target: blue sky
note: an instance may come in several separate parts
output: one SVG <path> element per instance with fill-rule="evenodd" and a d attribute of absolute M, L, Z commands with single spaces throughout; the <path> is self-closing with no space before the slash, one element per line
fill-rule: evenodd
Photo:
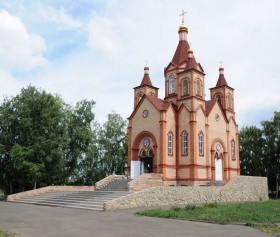
<path fill-rule="evenodd" d="M 0 102 L 6 96 L 13 96 L 19 93 L 21 88 L 30 84 L 60 95 L 67 103 L 74 103 L 83 99 L 96 100 L 95 114 L 98 121 L 102 123 L 105 119 L 105 115 L 114 110 L 125 118 L 129 116 L 133 108 L 133 87 L 138 86 L 143 76 L 143 68 L 147 59 L 150 67 L 150 76 L 154 85 L 160 88 L 159 97 L 164 98 L 164 78 L 163 71 L 173 57 L 178 41 L 177 31 L 181 21 L 179 14 L 183 8 L 187 11 L 185 22 L 189 29 L 188 37 L 197 60 L 203 67 L 206 73 L 206 88 L 215 86 L 218 76 L 219 61 L 223 61 L 225 76 L 229 85 L 235 89 L 235 103 L 237 122 L 241 127 L 247 125 L 259 125 L 262 120 L 271 119 L 275 110 L 279 111 L 280 98 L 279 94 L 280 86 L 280 13 L 280 0 L 248 0 L 244 1 L 204 0 L 108 0 L 58 1 L 0 0 Z M 209 100 L 209 91 L 206 89 L 206 94 Z"/>

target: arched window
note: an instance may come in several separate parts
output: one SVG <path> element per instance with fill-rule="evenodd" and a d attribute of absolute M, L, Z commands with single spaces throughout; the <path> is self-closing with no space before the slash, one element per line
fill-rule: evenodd
<path fill-rule="evenodd" d="M 150 92 L 149 95 L 151 96 L 155 96 L 154 93 Z"/>
<path fill-rule="evenodd" d="M 146 157 L 146 153 L 144 149 L 143 148 L 140 152 L 140 157 Z"/>
<path fill-rule="evenodd" d="M 181 138 L 182 140 L 182 155 L 187 155 L 188 153 L 188 135 L 186 131 L 183 131 Z"/>
<path fill-rule="evenodd" d="M 175 84 L 174 77 L 172 74 L 169 79 L 169 94 L 175 93 Z"/>
<path fill-rule="evenodd" d="M 231 109 L 232 109 L 232 98 L 231 94 L 228 94 L 228 108 Z"/>
<path fill-rule="evenodd" d="M 221 103 L 221 96 L 222 95 L 218 94 L 215 96 L 219 103 Z"/>
<path fill-rule="evenodd" d="M 198 79 L 196 83 L 197 89 L 197 93 L 195 94 L 200 95 L 201 95 L 201 81 Z"/>
<path fill-rule="evenodd" d="M 235 154 L 235 141 L 233 140 L 231 140 L 231 156 L 232 160 L 235 160 L 236 159 Z"/>
<path fill-rule="evenodd" d="M 188 95 L 189 93 L 189 81 L 188 80 L 184 80 L 183 82 L 183 86 L 182 90 L 183 88 L 182 95 Z"/>
<path fill-rule="evenodd" d="M 138 102 L 142 99 L 143 95 L 144 94 L 140 93 L 138 95 Z"/>
<path fill-rule="evenodd" d="M 202 131 L 200 131 L 199 134 L 199 155 L 202 156 L 204 155 L 204 136 Z"/>
<path fill-rule="evenodd" d="M 153 149 L 149 149 L 148 152 L 148 157 L 153 157 Z"/>
<path fill-rule="evenodd" d="M 173 135 L 171 131 L 168 133 L 168 155 L 172 155 L 173 153 Z"/>

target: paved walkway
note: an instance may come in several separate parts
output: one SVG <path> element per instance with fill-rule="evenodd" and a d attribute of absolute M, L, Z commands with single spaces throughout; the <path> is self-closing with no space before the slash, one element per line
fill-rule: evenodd
<path fill-rule="evenodd" d="M 0 202 L 0 229 L 18 233 L 22 237 L 105 237 L 142 237 L 146 236 L 155 237 L 182 237 L 199 237 L 233 237 L 237 236 L 256 237 L 265 237 L 269 236 L 249 227 L 234 225 L 219 225 L 213 224 L 192 222 L 179 220 L 173 220 L 134 216 L 135 210 L 126 210 L 107 212 L 90 211 L 55 207 L 50 207 L 16 203 Z"/>

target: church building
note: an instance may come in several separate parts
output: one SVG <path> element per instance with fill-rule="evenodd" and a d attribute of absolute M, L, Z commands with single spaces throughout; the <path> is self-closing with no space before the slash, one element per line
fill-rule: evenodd
<path fill-rule="evenodd" d="M 164 70 L 165 82 L 165 99 L 158 98 L 158 88 L 153 85 L 149 73 L 149 66 L 144 67 L 144 75 L 140 85 L 134 88 L 134 110 L 129 118 L 128 137 L 128 174 L 134 179 L 145 173 L 154 173 L 161 174 L 164 185 L 204 185 L 212 181 L 227 181 L 240 174 L 239 158 L 238 127 L 235 119 L 234 96 L 234 89 L 228 85 L 224 75 L 224 67 L 220 67 L 217 74 L 218 79 L 216 85 L 210 89 L 210 100 L 205 99 L 205 73 L 202 66 L 197 61 L 187 39 L 188 29 L 182 20 L 182 24 L 179 28 L 179 40 L 177 48 L 171 61 Z"/>

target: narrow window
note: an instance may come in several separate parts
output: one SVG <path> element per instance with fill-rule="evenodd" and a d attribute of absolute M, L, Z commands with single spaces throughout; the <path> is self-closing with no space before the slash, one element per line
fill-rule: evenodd
<path fill-rule="evenodd" d="M 148 157 L 153 157 L 153 149 L 150 149 L 148 152 Z"/>
<path fill-rule="evenodd" d="M 221 102 L 221 96 L 222 95 L 218 94 L 216 95 L 216 99 L 217 99 L 220 104 Z"/>
<path fill-rule="evenodd" d="M 188 153 L 188 135 L 185 130 L 182 134 L 182 155 L 187 155 Z"/>
<path fill-rule="evenodd" d="M 200 131 L 199 136 L 199 155 L 202 156 L 203 156 L 204 152 L 204 136 L 202 131 Z"/>
<path fill-rule="evenodd" d="M 173 136 L 172 132 L 169 132 L 168 135 L 168 155 L 172 155 L 173 153 Z"/>
<path fill-rule="evenodd" d="M 228 94 L 228 105 L 229 109 L 232 109 L 232 98 L 230 94 Z"/>
<path fill-rule="evenodd" d="M 170 76 L 169 81 L 169 94 L 175 93 L 175 85 L 174 76 Z"/>
<path fill-rule="evenodd" d="M 142 99 L 143 95 L 140 93 L 138 96 L 138 102 Z"/>
<path fill-rule="evenodd" d="M 199 80 L 197 80 L 197 95 L 201 95 L 201 81 Z"/>
<path fill-rule="evenodd" d="M 183 95 L 188 95 L 189 93 L 189 84 L 188 80 L 184 80 L 183 83 Z"/>
<path fill-rule="evenodd" d="M 231 156 L 232 160 L 233 160 L 237 159 L 235 157 L 235 141 L 233 140 L 231 140 Z"/>
<path fill-rule="evenodd" d="M 144 149 L 142 149 L 140 153 L 140 157 L 146 157 L 146 153 Z"/>

